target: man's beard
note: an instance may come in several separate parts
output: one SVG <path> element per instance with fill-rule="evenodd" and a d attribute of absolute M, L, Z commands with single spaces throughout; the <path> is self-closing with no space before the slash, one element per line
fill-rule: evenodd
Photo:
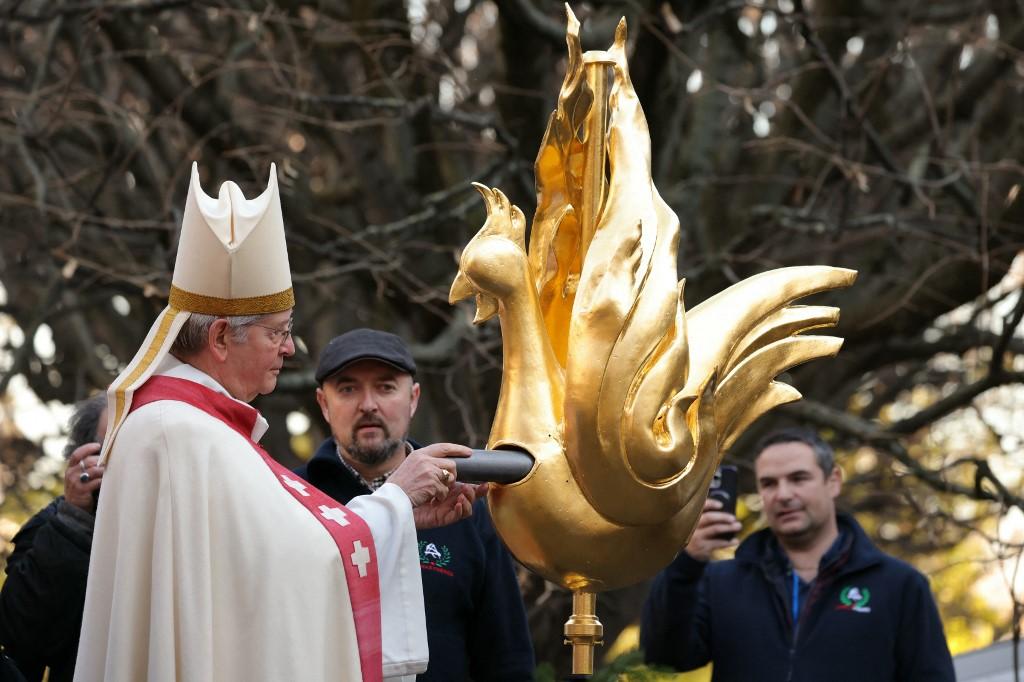
<path fill-rule="evenodd" d="M 353 459 L 368 466 L 376 466 L 387 461 L 404 442 L 405 438 L 392 438 L 389 430 L 383 422 L 376 419 L 363 417 L 353 426 L 350 444 L 344 448 Z M 358 437 L 358 430 L 366 426 L 374 426 L 382 429 L 384 440 L 375 444 L 360 444 Z"/>

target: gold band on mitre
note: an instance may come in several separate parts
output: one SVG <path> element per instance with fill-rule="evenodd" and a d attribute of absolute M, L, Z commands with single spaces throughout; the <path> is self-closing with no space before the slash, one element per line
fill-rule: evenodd
<path fill-rule="evenodd" d="M 174 308 L 195 313 L 220 316 L 239 316 L 271 314 L 293 308 L 295 304 L 294 293 L 291 287 L 277 293 L 253 297 L 228 299 L 193 293 L 179 288 L 171 284 L 168 304 Z"/>

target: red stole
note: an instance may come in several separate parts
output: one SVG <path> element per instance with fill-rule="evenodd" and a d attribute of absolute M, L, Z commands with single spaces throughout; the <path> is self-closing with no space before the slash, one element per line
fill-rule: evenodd
<path fill-rule="evenodd" d="M 258 415 L 257 410 L 192 381 L 164 376 L 153 376 L 135 393 L 130 411 L 150 403 L 165 400 L 173 400 L 187 403 L 224 423 L 248 441 L 287 492 L 308 510 L 332 537 L 341 555 L 352 607 L 361 667 L 364 682 L 379 682 L 383 678 L 379 580 L 375 548 L 369 528 L 363 519 L 274 460 L 250 437 Z M 304 576 L 295 576 L 295 580 L 302 580 Z"/>

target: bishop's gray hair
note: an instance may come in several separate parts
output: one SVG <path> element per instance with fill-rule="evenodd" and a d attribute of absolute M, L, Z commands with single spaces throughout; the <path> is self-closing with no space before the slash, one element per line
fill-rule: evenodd
<path fill-rule="evenodd" d="M 203 349 L 207 343 L 210 328 L 217 319 L 226 319 L 230 327 L 233 339 L 239 343 L 246 342 L 248 333 L 248 327 L 262 319 L 265 315 L 235 316 L 220 316 L 192 313 L 182 327 L 170 350 L 171 354 L 179 358 L 188 358 Z"/>

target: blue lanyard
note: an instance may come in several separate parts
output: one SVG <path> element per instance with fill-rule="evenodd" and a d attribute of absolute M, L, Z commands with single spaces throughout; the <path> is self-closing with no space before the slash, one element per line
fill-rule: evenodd
<path fill-rule="evenodd" d="M 793 577 L 792 582 L 792 613 L 793 625 L 795 626 L 797 622 L 799 613 L 799 578 L 795 569 L 793 569 L 792 574 Z"/>

